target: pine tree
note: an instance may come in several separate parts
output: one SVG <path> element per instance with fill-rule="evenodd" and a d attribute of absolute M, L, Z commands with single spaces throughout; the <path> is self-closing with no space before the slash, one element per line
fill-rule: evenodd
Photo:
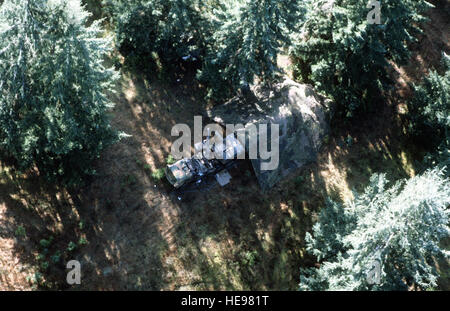
<path fill-rule="evenodd" d="M 444 72 L 441 76 L 436 70 L 431 71 L 421 84 L 414 86 L 414 95 L 412 99 L 409 103 L 410 131 L 422 144 L 431 145 L 432 148 L 438 149 L 436 153 L 431 153 L 426 159 L 429 164 L 433 165 L 440 164 L 440 165 L 450 167 L 450 56 L 444 54 L 443 57 Z"/>
<path fill-rule="evenodd" d="M 307 249 L 321 261 L 320 268 L 302 269 L 300 283 L 300 290 L 406 290 L 412 287 L 423 290 L 435 287 L 438 276 L 433 259 L 443 256 L 449 259 L 450 253 L 439 246 L 440 239 L 450 236 L 449 220 L 450 190 L 450 180 L 443 177 L 443 170 L 435 169 L 413 178 L 399 182 L 388 189 L 385 175 L 373 175 L 370 184 L 362 195 L 356 195 L 355 200 L 344 205 L 332 203 L 322 211 L 318 222 L 313 228 L 313 235 L 307 234 Z M 372 282 L 366 277 L 375 261 L 380 262 L 380 283 Z"/>
<path fill-rule="evenodd" d="M 41 174 L 50 179 L 62 177 L 67 182 L 78 181 L 84 174 L 92 172 L 92 163 L 108 145 L 117 140 L 118 134 L 111 128 L 106 114 L 111 105 L 106 96 L 106 92 L 110 91 L 117 76 L 114 71 L 103 66 L 103 58 L 110 49 L 110 40 L 101 37 L 101 31 L 98 22 L 94 22 L 89 28 L 84 25 L 88 15 L 77 0 L 64 1 L 60 0 L 6 0 L 0 9 L 0 154 L 3 159 L 11 159 L 22 171 L 36 166 Z"/>
<path fill-rule="evenodd" d="M 212 1 L 190 0 L 135 0 L 131 1 L 111 0 L 104 0 L 105 8 L 115 27 L 117 46 L 129 65 L 142 69 L 151 77 L 156 73 L 169 75 L 180 70 L 183 58 L 191 62 L 193 61 L 200 62 L 205 53 L 208 40 L 211 36 L 212 26 L 213 21 L 206 17 Z"/>
<path fill-rule="evenodd" d="M 296 18 L 298 14 L 298 0 L 264 0 L 260 1 L 231 1 L 221 15 L 221 24 L 214 36 L 214 43 L 209 51 L 203 69 L 199 74 L 199 79 L 209 86 L 209 97 L 219 101 L 235 94 L 236 90 L 242 87 L 246 87 L 253 82 L 256 76 L 264 82 L 269 82 L 275 79 L 279 71 L 277 64 L 277 58 L 282 48 L 289 45 L 289 35 L 296 24 Z"/>
<path fill-rule="evenodd" d="M 209 97 L 219 101 L 234 95 L 236 90 L 253 82 L 255 75 L 265 81 L 273 80 L 278 72 L 277 57 L 282 47 L 288 46 L 291 31 L 297 23 L 298 9 L 298 0 L 264 0 L 260 1 L 240 0 L 135 0 L 131 1 L 113 0 L 103 0 L 116 29 L 116 43 L 128 64 L 145 70 L 150 78 L 158 72 L 159 76 L 180 72 L 187 62 L 194 63 L 193 69 L 201 68 L 197 77 L 209 89 Z"/>
<path fill-rule="evenodd" d="M 404 63 L 409 57 L 409 51 L 406 45 L 415 40 L 414 34 L 420 32 L 416 25 L 425 20 L 421 14 L 432 5 L 422 0 L 404 0 L 378 1 L 381 6 L 381 24 L 372 24 L 368 16 L 371 9 L 367 7 L 370 0 L 303 0 L 305 12 L 300 22 L 302 31 L 294 39 L 294 45 L 290 51 L 295 65 L 295 73 L 298 79 L 304 82 L 313 83 L 317 89 L 323 92 L 337 102 L 336 110 L 341 116 L 352 117 L 356 111 L 366 111 L 374 108 L 377 101 L 388 87 L 391 82 L 386 69 L 391 66 L 389 61 Z"/>

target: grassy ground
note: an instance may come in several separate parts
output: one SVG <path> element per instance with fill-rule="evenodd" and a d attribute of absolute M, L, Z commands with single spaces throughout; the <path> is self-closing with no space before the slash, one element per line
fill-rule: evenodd
<path fill-rule="evenodd" d="M 162 290 L 187 289 L 266 290 L 295 290 L 299 281 L 299 268 L 316 264 L 304 250 L 304 236 L 311 228 L 326 197 L 344 200 L 352 198 L 352 189 L 362 190 L 373 172 L 386 172 L 392 180 L 415 175 L 423 151 L 411 145 L 405 137 L 402 117 L 404 101 L 410 93 L 408 82 L 417 81 L 430 66 L 438 64 L 440 50 L 450 52 L 448 18 L 442 11 L 434 10 L 430 13 L 433 21 L 425 27 L 426 33 L 414 48 L 415 53 L 409 66 L 396 67 L 397 91 L 389 102 L 380 104 L 379 112 L 357 123 L 335 128 L 317 163 L 297 173 L 268 193 L 261 193 L 249 164 L 244 162 L 232 171 L 232 183 L 226 187 L 203 192 L 186 194 L 179 200 L 163 180 L 158 180 L 156 171 L 164 166 L 170 150 L 172 126 L 179 122 L 192 125 L 194 115 L 201 115 L 204 103 L 199 96 L 198 86 L 192 84 L 193 78 L 188 76 L 175 84 L 145 81 L 139 74 L 124 72 L 114 99 L 116 106 L 112 112 L 114 126 L 133 136 L 108 149 L 97 165 L 98 175 L 83 188 L 67 190 L 56 185 L 50 186 L 32 174 L 22 175 L 5 166 L 0 168 L 0 289 L 69 288 L 65 283 L 65 262 L 75 258 L 82 262 L 82 284 L 70 289 L 139 289 Z M 443 279 L 441 288 L 448 288 L 448 279 Z"/>

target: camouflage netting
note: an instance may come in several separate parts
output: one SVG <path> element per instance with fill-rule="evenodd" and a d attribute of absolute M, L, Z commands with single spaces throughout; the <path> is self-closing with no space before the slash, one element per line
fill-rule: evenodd
<path fill-rule="evenodd" d="M 261 159 L 251 160 L 260 185 L 263 190 L 269 189 L 292 172 L 316 160 L 318 152 L 328 131 L 328 126 L 325 115 L 327 100 L 316 93 L 311 86 L 299 84 L 287 79 L 269 89 L 257 86 L 252 88 L 245 96 L 237 97 L 222 105 L 217 106 L 207 112 L 209 118 L 222 125 L 231 124 L 243 124 L 247 130 L 250 124 L 268 124 L 272 123 L 279 124 L 280 133 L 279 144 L 279 152 L 280 156 L 278 169 L 270 171 L 261 171 Z M 249 145 L 247 136 L 246 148 L 248 152 Z"/>

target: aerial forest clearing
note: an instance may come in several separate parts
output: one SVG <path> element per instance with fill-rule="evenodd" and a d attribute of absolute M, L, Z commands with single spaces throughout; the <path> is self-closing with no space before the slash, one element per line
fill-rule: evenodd
<path fill-rule="evenodd" d="M 303 10 L 296 10 L 300 1 L 157 1 L 83 1 L 84 8 L 77 6 L 78 1 L 28 1 L 0 0 L 0 168 L 0 290 L 275 290 L 330 289 L 322 281 L 332 255 L 319 252 L 323 232 L 316 226 L 323 218 L 321 211 L 330 206 L 347 206 L 345 202 L 378 202 L 357 196 L 379 187 L 389 193 L 393 208 L 419 198 L 402 192 L 425 183 L 431 187 L 424 202 L 437 202 L 442 222 L 435 221 L 436 228 L 448 228 L 448 207 L 450 203 L 448 172 L 444 168 L 448 159 L 449 102 L 436 109 L 437 118 L 427 117 L 428 106 L 415 109 L 415 100 L 427 97 L 427 82 L 441 81 L 442 91 L 426 103 L 450 98 L 450 13 L 448 1 L 432 0 L 433 8 L 422 1 L 399 1 L 427 19 L 395 20 L 421 29 L 410 42 L 386 26 L 384 39 L 403 43 L 406 48 L 386 45 L 380 49 L 369 47 L 361 42 L 377 42 L 378 32 L 365 27 L 366 1 L 318 1 L 346 8 L 348 15 L 343 19 L 338 10 L 318 14 L 312 9 L 314 1 L 304 1 Z M 312 88 L 329 103 L 327 133 L 323 135 L 314 161 L 304 163 L 265 190 L 250 160 L 242 160 L 227 170 L 232 181 L 223 187 L 215 183 L 191 191 L 177 192 L 165 176 L 166 167 L 177 163 L 171 152 L 173 126 L 182 123 L 194 128 L 194 117 L 202 116 L 235 98 L 245 98 L 245 92 L 261 84 L 272 87 L 284 79 Z M 450 261 L 426 254 L 427 263 L 422 281 L 404 278 L 400 285 L 391 283 L 379 289 L 450 290 Z M 82 282 L 78 285 L 68 285 L 66 263 L 71 260 L 80 261 L 82 268 Z M 368 290 L 367 284 L 353 275 L 343 288 Z M 82 134 L 72 131 L 73 121 L 83 119 L 99 126 L 83 126 Z M 68 11 L 81 10 L 66 25 L 62 22 L 68 15 L 64 2 L 74 6 Z M 34 22 L 42 26 L 42 40 L 25 26 Z M 358 36 L 371 39 L 359 42 L 343 28 L 359 29 Z M 450 236 L 435 242 L 444 250 L 450 250 Z M 33 64 L 41 49 L 47 53 L 40 61 L 48 65 Z M 362 62 L 375 63 L 382 57 L 382 64 L 373 70 Z M 32 94 L 33 102 L 19 99 L 42 89 L 42 95 Z M 388 192 L 399 180 L 412 182 Z M 13 73 L 14 62 L 29 69 Z M 22 9 L 32 15 L 30 23 L 27 15 L 13 16 Z M 23 40 L 6 40 L 10 31 Z M 328 42 L 316 43 L 327 38 L 327 31 L 336 38 Z M 8 21 L 26 21 L 15 29 Z M 31 82 L 22 88 L 21 73 Z M 346 70 L 351 62 L 362 71 Z M 352 6 L 363 8 L 361 13 L 350 12 Z M 82 42 L 84 47 L 71 47 L 74 41 Z M 364 22 L 355 26 L 358 16 L 364 16 Z M 55 15 L 51 23 L 40 22 Z M 47 151 L 57 160 L 48 161 Z M 413 191 L 419 197 L 423 190 Z M 46 146 L 40 146 L 42 136 Z"/>

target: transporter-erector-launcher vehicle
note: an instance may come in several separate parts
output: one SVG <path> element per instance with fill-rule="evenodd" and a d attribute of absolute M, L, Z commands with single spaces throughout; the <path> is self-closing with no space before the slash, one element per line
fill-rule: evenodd
<path fill-rule="evenodd" d="M 326 115 L 330 101 L 317 93 L 310 85 L 300 84 L 287 78 L 269 88 L 256 85 L 244 96 L 237 96 L 224 104 L 216 106 L 206 112 L 205 116 L 221 126 L 242 124 L 247 135 L 232 134 L 224 139 L 208 138 L 195 146 L 196 152 L 194 157 L 189 159 L 183 159 L 166 168 L 166 175 L 169 182 L 176 188 L 180 188 L 187 184 L 199 182 L 206 176 L 215 176 L 220 185 L 224 185 L 228 183 L 231 177 L 227 172 L 228 168 L 236 164 L 238 158 L 248 159 L 250 145 L 260 141 L 261 135 L 271 135 L 266 133 L 250 131 L 248 127 L 264 124 L 279 124 L 279 138 L 275 141 L 271 141 L 270 145 L 276 143 L 279 151 L 279 165 L 274 170 L 261 170 L 262 164 L 268 162 L 262 158 L 250 159 L 257 179 L 263 191 L 270 189 L 293 172 L 303 168 L 309 164 L 316 161 L 319 150 L 328 136 L 329 128 Z M 225 154 L 221 159 L 212 159 L 207 153 Z M 227 139 L 231 142 L 226 143 Z"/>

